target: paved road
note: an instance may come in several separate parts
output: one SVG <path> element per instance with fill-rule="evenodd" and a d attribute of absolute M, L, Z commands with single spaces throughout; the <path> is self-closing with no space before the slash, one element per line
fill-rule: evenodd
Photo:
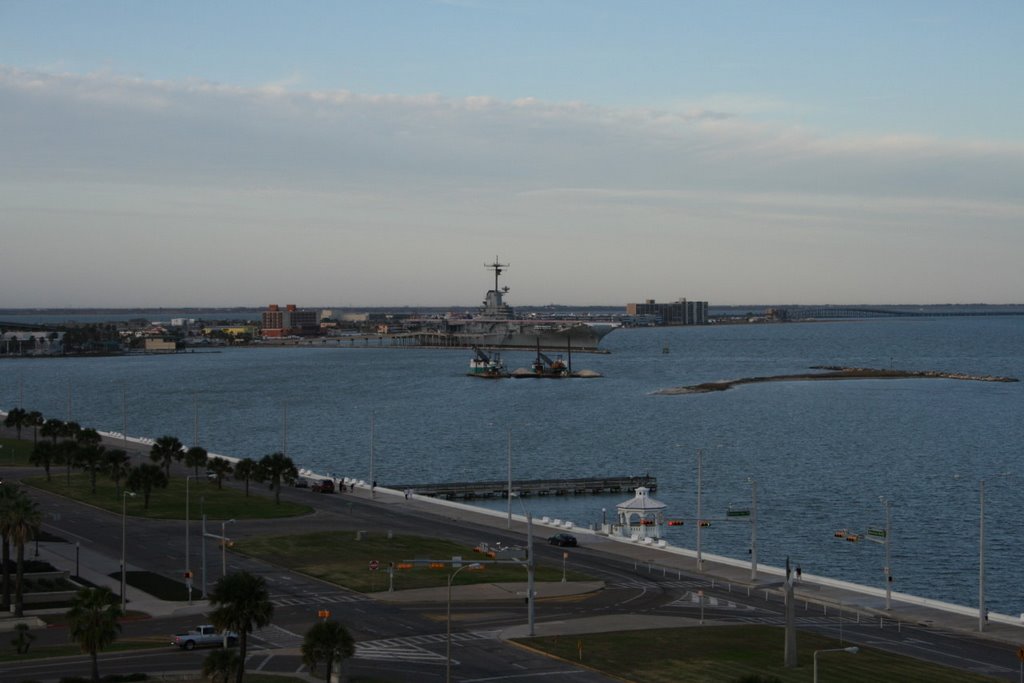
<path fill-rule="evenodd" d="M 779 590 L 750 585 L 749 571 L 707 562 L 699 572 L 692 558 L 579 532 L 583 547 L 570 551 L 572 566 L 600 580 L 605 587 L 545 585 L 544 590 L 561 590 L 575 597 L 537 601 L 535 634 L 556 635 L 612 630 L 721 623 L 783 623 L 783 607 Z M 444 590 L 425 595 L 404 592 L 366 597 L 258 561 L 228 553 L 228 571 L 243 569 L 266 577 L 276 609 L 274 626 L 255 634 L 248 666 L 254 670 L 304 672 L 297 650 L 318 609 L 328 608 L 349 627 L 360 646 L 350 669 L 400 681 L 443 680 L 445 665 Z M 889 613 L 879 609 L 877 597 L 805 583 L 798 591 L 798 626 L 858 644 L 905 654 L 1006 680 L 1017 680 L 1019 628 L 997 623 L 982 638 L 972 632 L 971 618 L 899 603 Z M 480 541 L 523 544 L 526 526 L 517 520 L 509 530 L 505 519 L 379 491 L 372 500 L 368 491 L 321 496 L 305 490 L 286 490 L 282 496 L 317 505 L 316 514 L 301 519 L 240 522 L 231 525 L 232 537 L 324 529 L 343 529 L 432 535 L 474 546 Z M 525 592 L 525 586 L 497 588 L 478 597 L 457 587 L 453 615 L 453 665 L 456 681 L 500 678 L 509 681 L 554 677 L 575 681 L 606 681 L 606 677 L 511 646 L 505 639 L 528 635 L 525 603 L 508 595 Z M 120 548 L 120 516 L 36 492 L 46 515 L 45 530 L 88 548 L 88 564 L 116 572 Z M 141 567 L 177 577 L 184 566 L 183 522 L 130 520 L 127 529 L 130 568 Z M 205 604 L 157 603 L 128 592 L 133 606 L 151 612 L 155 618 L 125 624 L 125 636 L 160 638 L 204 619 Z M 103 656 L 102 672 L 198 670 L 203 654 L 164 651 Z M 85 663 L 80 657 L 62 661 L 0 666 L 2 680 L 54 680 Z M 539 543 L 534 550 L 540 561 L 558 565 L 564 551 Z M 39 645 L 66 641 L 66 632 L 58 628 L 38 631 Z M 219 554 L 207 557 L 209 584 L 220 574 Z M 70 553 L 69 544 L 43 544 L 42 553 Z M 551 533 L 535 525 L 537 537 Z M 197 541 L 191 549 L 198 559 Z"/>

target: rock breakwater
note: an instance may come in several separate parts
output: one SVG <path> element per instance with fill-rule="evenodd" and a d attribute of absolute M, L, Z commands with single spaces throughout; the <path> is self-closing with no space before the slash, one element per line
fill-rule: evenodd
<path fill-rule="evenodd" d="M 726 390 L 738 385 L 769 382 L 865 379 L 908 379 L 912 378 L 945 379 L 991 382 L 1017 382 L 1018 378 L 939 371 L 920 371 L 889 369 L 860 368 L 837 366 L 810 366 L 818 372 L 751 377 L 705 383 L 687 386 L 665 388 L 654 392 L 657 395 L 675 395 L 718 392 Z"/>

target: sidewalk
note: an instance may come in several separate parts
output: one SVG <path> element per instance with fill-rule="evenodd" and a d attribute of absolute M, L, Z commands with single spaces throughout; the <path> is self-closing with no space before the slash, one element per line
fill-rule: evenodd
<path fill-rule="evenodd" d="M 184 602 L 162 600 L 129 585 L 126 587 L 127 607 L 128 611 L 141 612 L 151 616 L 164 616 L 202 614 L 209 610 L 207 601 L 196 598 L 191 606 Z M 120 593 L 120 581 L 110 575 L 120 573 L 120 558 L 113 558 L 85 547 L 79 547 L 78 566 L 81 578 L 94 585 L 107 587 L 116 595 Z M 73 580 L 76 568 L 76 547 L 74 543 L 41 541 L 38 545 L 39 551 L 39 560 L 49 562 L 55 569 L 68 572 Z M 26 605 L 24 611 L 26 616 L 20 619 L 13 617 L 10 612 L 0 612 L 0 632 L 12 630 L 17 623 L 28 623 L 32 628 L 45 627 L 45 623 L 37 616 L 43 614 L 61 614 L 67 611 L 63 608 L 33 610 L 31 605 Z M 127 571 L 135 571 L 140 569 L 128 563 Z"/>

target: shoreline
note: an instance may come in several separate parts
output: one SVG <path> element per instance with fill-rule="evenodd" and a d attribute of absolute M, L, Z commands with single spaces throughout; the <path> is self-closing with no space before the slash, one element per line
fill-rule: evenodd
<path fill-rule="evenodd" d="M 724 391 L 739 385 L 772 382 L 835 380 L 864 379 L 949 379 L 969 381 L 996 382 L 1018 382 L 1018 378 L 937 371 L 919 371 L 831 366 L 811 366 L 810 370 L 822 370 L 826 372 L 803 373 L 766 376 L 759 376 L 703 383 L 695 385 L 665 388 L 652 392 L 656 395 L 681 395 Z"/>

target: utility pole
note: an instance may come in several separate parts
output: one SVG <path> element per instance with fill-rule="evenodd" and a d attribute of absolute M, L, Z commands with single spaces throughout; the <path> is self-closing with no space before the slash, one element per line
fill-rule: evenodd
<path fill-rule="evenodd" d="M 978 631 L 983 632 L 985 627 L 986 615 L 984 591 L 984 506 L 985 482 L 982 478 L 979 484 L 979 566 L 978 589 L 979 610 L 978 617 Z"/>
<path fill-rule="evenodd" d="M 751 540 L 751 582 L 756 581 L 757 577 L 757 547 L 756 542 L 757 520 L 757 481 L 751 478 L 752 494 Z"/>
<path fill-rule="evenodd" d="M 697 454 L 697 502 L 696 513 L 697 519 L 696 542 L 697 568 L 699 572 L 703 571 L 701 539 L 702 520 L 702 509 L 701 505 L 702 493 L 702 449 L 698 449 Z"/>
<path fill-rule="evenodd" d="M 798 662 L 796 638 L 795 614 L 794 584 L 790 566 L 790 561 L 787 556 L 786 563 L 785 596 L 785 631 L 784 664 L 785 668 L 798 668 Z"/>

